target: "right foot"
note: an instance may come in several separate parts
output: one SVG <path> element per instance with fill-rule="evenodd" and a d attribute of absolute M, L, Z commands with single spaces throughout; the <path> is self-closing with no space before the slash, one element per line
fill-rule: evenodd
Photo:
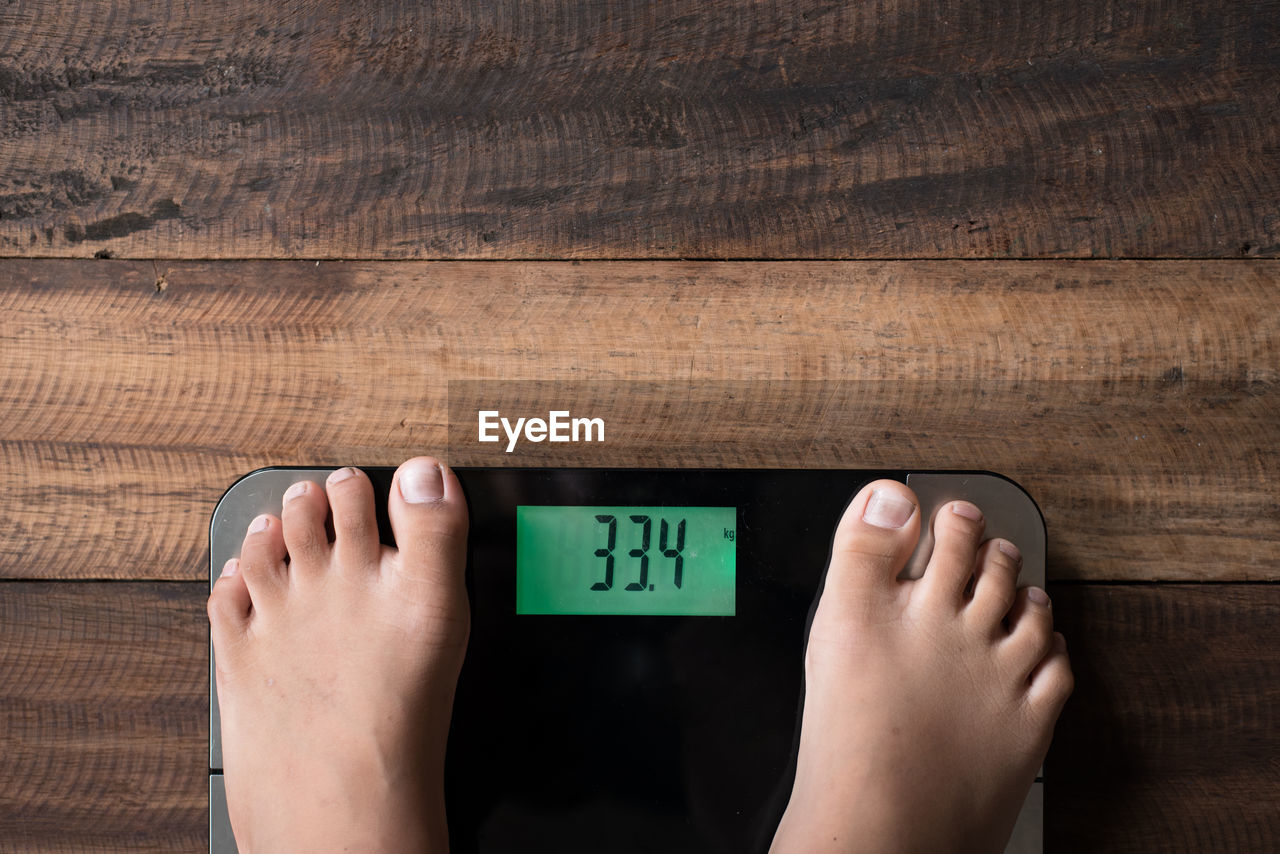
<path fill-rule="evenodd" d="M 854 499 L 838 526 L 822 595 L 811 626 L 805 658 L 806 686 L 796 778 L 791 798 L 775 837 L 771 852 L 1000 852 L 1007 842 L 1025 797 L 1047 752 L 1055 722 L 1074 684 L 1062 635 L 1054 632 L 1048 597 L 1039 588 L 1014 589 L 1020 564 L 1015 546 L 999 539 L 983 542 L 984 523 L 977 507 L 961 500 L 942 507 L 934 521 L 935 547 L 924 576 L 916 580 L 897 580 L 917 542 L 922 520 L 913 492 L 900 482 L 884 480 L 867 485 Z"/>
<path fill-rule="evenodd" d="M 211 594 L 208 609 L 215 652 L 228 809 L 239 850 L 245 854 L 318 851 L 443 852 L 448 848 L 443 797 L 443 763 L 454 692 L 469 633 L 469 611 L 463 581 L 468 513 L 454 473 L 430 458 L 416 458 L 399 467 L 391 488 L 388 510 L 398 549 L 379 543 L 372 484 L 360 470 L 346 467 L 331 474 L 325 486 L 304 481 L 288 490 L 281 516 L 262 515 L 250 526 L 238 560 L 229 561 Z M 331 507 L 336 540 L 329 543 L 324 523 Z"/>

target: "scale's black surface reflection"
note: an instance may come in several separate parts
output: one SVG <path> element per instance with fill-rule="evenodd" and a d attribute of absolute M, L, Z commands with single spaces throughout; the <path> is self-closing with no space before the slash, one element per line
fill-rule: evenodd
<path fill-rule="evenodd" d="M 740 852 L 766 849 L 789 794 L 802 685 L 804 631 L 839 515 L 870 473 L 736 471 L 532 470 L 458 470 L 472 512 L 468 580 L 473 616 L 472 636 L 455 703 L 445 781 L 453 852 L 568 851 L 651 852 Z M 514 509 L 517 504 L 734 506 L 738 508 L 736 616 L 722 617 L 515 615 Z"/>

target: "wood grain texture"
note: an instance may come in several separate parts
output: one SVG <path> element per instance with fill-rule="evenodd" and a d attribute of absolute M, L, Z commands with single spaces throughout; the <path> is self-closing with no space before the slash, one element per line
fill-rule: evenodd
<path fill-rule="evenodd" d="M 1077 687 L 1061 718 L 1046 768 L 1045 852 L 1272 852 L 1280 849 L 1280 772 L 1275 761 L 1280 749 L 1280 649 L 1273 640 L 1280 615 L 1280 587 L 1273 585 L 1192 585 L 1122 586 L 1059 585 L 1051 588 L 1056 627 L 1066 635 Z"/>
<path fill-rule="evenodd" d="M 208 851 L 208 627 L 204 604 L 207 588 L 194 584 L 64 583 L 5 583 L 0 585 L 0 745 L 5 772 L 0 775 L 0 850 L 7 852 L 45 852 Z"/>
<path fill-rule="evenodd" d="M 1280 613 L 1280 587 L 1273 585 L 1070 585 L 1050 585 L 1058 625 L 1068 636 L 1078 686 L 1059 725 L 1047 765 L 1046 852 L 1273 851 L 1280 836 L 1274 805 L 1277 784 L 1272 759 L 1280 748 L 1280 649 L 1271 640 Z M 34 852 L 153 850 L 184 852 L 207 850 L 207 631 L 204 613 L 205 586 L 198 583 L 6 583 L 0 584 L 0 673 L 7 674 L 0 698 L 0 740 L 6 767 L 0 778 L 0 840 L 5 851 Z"/>
<path fill-rule="evenodd" d="M 1280 5 L 1274 0 L 1043 3 L 960 1 L 941 9 L 907 0 L 857 4 L 744 0 L 563 3 L 260 2 L 195 3 L 37 0 L 0 6 L 0 253 L 9 256 L 392 258 L 629 258 L 1230 257 L 1280 254 L 1280 126 L 1273 118 L 1280 87 Z"/>
<path fill-rule="evenodd" d="M 578 446 L 577 465 L 991 469 L 1013 477 L 1037 499 L 1049 523 L 1051 578 L 1249 580 L 1280 578 L 1280 470 L 1278 266 L 1270 262 L 534 263 L 149 263 L 10 260 L 0 270 L 0 575 L 12 578 L 198 579 L 207 574 L 207 524 L 218 497 L 237 477 L 262 465 L 395 465 L 420 452 L 440 453 L 455 464 L 566 464 L 529 446 L 511 456 L 467 440 L 479 389 L 506 399 L 522 415 L 542 414 L 572 397 L 616 425 L 604 447 Z M 447 425 L 451 395 L 457 423 L 452 436 Z"/>

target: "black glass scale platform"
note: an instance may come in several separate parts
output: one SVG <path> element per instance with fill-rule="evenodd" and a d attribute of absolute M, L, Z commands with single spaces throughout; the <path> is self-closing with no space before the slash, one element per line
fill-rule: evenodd
<path fill-rule="evenodd" d="M 987 472 L 844 470 L 738 470 L 458 468 L 471 516 L 467 580 L 473 629 L 455 701 L 445 777 L 452 852 L 765 852 L 790 792 L 800 706 L 806 626 L 830 551 L 832 533 L 846 505 L 865 483 L 885 476 L 903 481 L 917 493 L 925 521 L 943 503 L 961 497 L 979 504 L 987 519 L 987 535 L 1015 541 L 1025 555 L 1019 585 L 1044 585 L 1045 529 L 1040 512 L 1028 494 L 1007 478 Z M 258 513 L 279 513 L 284 491 L 299 479 L 323 483 L 332 468 L 258 469 L 231 485 L 215 509 L 210 528 L 211 579 L 239 549 L 248 524 Z M 210 854 L 237 851 L 225 809 L 218 707 L 211 666 Z M 1043 781 L 1036 779 L 1007 851 L 1028 854 L 1041 851 Z M 363 468 L 374 483 L 383 542 L 393 543 L 385 504 L 394 468 Z M 921 574 L 933 543 L 927 525 L 905 574 Z"/>

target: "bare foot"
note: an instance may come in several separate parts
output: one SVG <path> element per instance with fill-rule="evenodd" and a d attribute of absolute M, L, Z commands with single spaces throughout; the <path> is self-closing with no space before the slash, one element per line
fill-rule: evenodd
<path fill-rule="evenodd" d="M 806 689 L 796 778 L 791 798 L 774 840 L 772 852 L 1000 852 L 1007 842 L 1024 799 L 1047 752 L 1055 722 L 1074 684 L 1062 635 L 1054 633 L 1048 599 L 1039 588 L 1014 589 L 1020 560 L 1007 540 L 983 541 L 984 524 L 977 506 L 955 501 L 941 508 L 934 521 L 935 547 L 924 577 L 913 581 L 896 580 L 919 539 L 920 513 L 913 493 L 901 482 L 882 480 L 869 485 L 856 496 L 838 526 L 823 592 L 812 623 L 806 653 Z"/>
<path fill-rule="evenodd" d="M 448 847 L 443 795 L 443 765 L 454 692 L 469 634 L 469 612 L 463 580 L 467 518 L 462 492 L 453 472 L 422 456 L 401 465 L 391 486 L 388 511 L 399 549 L 379 543 L 372 484 L 364 473 L 350 467 L 335 471 L 325 484 L 297 483 L 285 497 L 281 519 L 264 514 L 251 523 L 239 560 L 229 561 L 209 598 L 208 609 L 216 658 L 228 807 L 239 850 L 248 854 L 315 851 L 442 852 Z M 331 506 L 336 541 L 329 543 L 324 522 Z"/>

